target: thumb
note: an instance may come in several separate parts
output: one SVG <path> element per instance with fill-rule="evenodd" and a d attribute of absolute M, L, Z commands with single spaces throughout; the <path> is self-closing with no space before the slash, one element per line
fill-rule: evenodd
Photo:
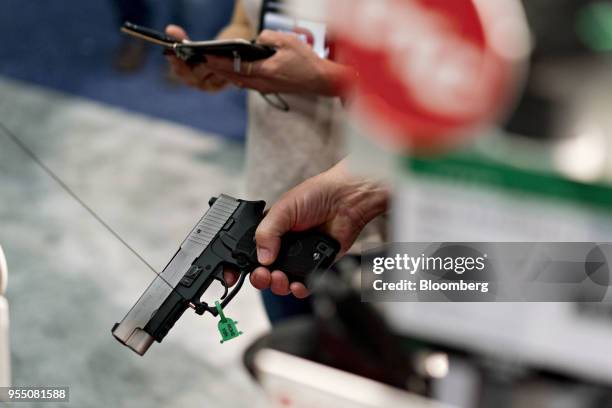
<path fill-rule="evenodd" d="M 283 46 L 286 42 L 288 34 L 289 36 L 292 34 L 283 33 L 267 29 L 261 32 L 257 39 L 257 43 L 264 45 L 268 45 L 274 48 L 279 48 Z"/>
<path fill-rule="evenodd" d="M 175 38 L 177 40 L 181 41 L 185 39 L 189 39 L 188 35 L 182 27 L 175 25 L 171 24 L 166 27 L 165 32 L 168 36 Z"/>
<path fill-rule="evenodd" d="M 280 249 L 281 237 L 292 229 L 296 217 L 295 210 L 295 206 L 291 205 L 289 200 L 281 200 L 277 202 L 269 211 L 257 228 L 255 235 L 258 260 L 262 265 L 270 265 L 276 258 Z"/>

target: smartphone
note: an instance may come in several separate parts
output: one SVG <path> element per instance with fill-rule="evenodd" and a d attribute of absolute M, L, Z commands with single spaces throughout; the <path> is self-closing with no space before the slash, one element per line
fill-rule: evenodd
<path fill-rule="evenodd" d="M 167 50 L 173 52 L 178 57 L 190 63 L 204 62 L 206 59 L 206 55 L 210 55 L 231 58 L 239 57 L 243 61 L 249 62 L 268 58 L 276 53 L 274 48 L 242 39 L 215 40 L 205 41 L 178 40 L 163 33 L 149 28 L 140 26 L 129 22 L 125 22 L 121 29 L 123 33 L 163 47 Z"/>

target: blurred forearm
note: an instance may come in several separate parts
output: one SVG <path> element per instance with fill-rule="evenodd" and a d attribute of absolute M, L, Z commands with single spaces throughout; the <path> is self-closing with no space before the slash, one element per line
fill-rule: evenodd
<path fill-rule="evenodd" d="M 230 22 L 217 36 L 218 39 L 228 39 L 237 38 L 252 39 L 255 35 L 255 31 L 248 18 L 241 0 L 236 0 L 233 14 Z"/>

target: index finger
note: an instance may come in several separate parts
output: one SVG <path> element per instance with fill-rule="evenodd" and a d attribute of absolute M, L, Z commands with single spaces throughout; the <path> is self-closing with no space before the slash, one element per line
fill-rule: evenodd
<path fill-rule="evenodd" d="M 228 268 L 224 268 L 223 273 L 224 280 L 228 286 L 229 287 L 231 287 L 235 285 L 238 280 L 239 273 L 236 271 L 232 269 Z"/>
<path fill-rule="evenodd" d="M 215 56 L 206 55 L 207 61 L 206 66 L 212 69 L 224 72 L 234 72 L 234 60 L 231 58 Z"/>

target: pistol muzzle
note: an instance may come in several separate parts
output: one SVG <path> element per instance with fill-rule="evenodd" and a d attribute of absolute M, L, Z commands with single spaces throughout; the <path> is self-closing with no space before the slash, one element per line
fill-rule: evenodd
<path fill-rule="evenodd" d="M 119 323 L 116 323 L 113 327 L 112 332 L 113 336 L 121 343 L 134 351 L 141 356 L 143 356 L 149 348 L 154 341 L 153 337 L 143 330 L 138 328 L 134 329 L 131 334 L 127 337 L 118 332 Z"/>

